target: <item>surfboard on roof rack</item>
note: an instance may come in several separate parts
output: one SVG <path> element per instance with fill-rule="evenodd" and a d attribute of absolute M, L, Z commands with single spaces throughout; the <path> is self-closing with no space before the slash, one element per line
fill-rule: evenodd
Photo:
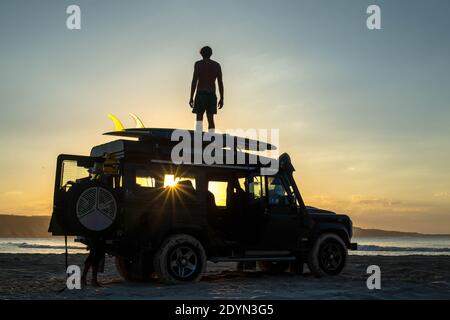
<path fill-rule="evenodd" d="M 165 144 L 175 144 L 180 141 L 171 141 L 173 132 L 181 129 L 165 128 L 145 128 L 142 122 L 138 117 L 131 113 L 130 114 L 136 122 L 137 128 L 129 128 L 125 129 L 117 118 L 112 115 L 108 115 L 114 122 L 116 130 L 114 131 L 104 133 L 104 135 L 118 136 L 123 137 L 136 138 L 143 141 Z M 222 138 L 224 148 L 232 148 L 250 151 L 261 151 L 276 150 L 277 148 L 275 145 L 265 142 L 253 139 L 243 137 L 233 136 L 226 133 L 222 134 L 216 133 L 214 138 Z M 186 130 L 191 136 L 192 142 L 198 132 L 191 130 Z M 203 145 L 207 145 L 212 141 L 203 141 Z M 202 132 L 203 135 L 207 135 L 210 133 Z"/>

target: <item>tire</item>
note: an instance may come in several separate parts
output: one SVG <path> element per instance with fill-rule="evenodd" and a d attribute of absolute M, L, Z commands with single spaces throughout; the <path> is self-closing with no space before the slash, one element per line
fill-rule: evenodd
<path fill-rule="evenodd" d="M 201 243 L 195 237 L 185 234 L 176 234 L 165 239 L 154 257 L 154 268 L 156 273 L 161 280 L 168 283 L 190 282 L 199 281 L 206 269 L 207 259 L 205 251 Z"/>
<path fill-rule="evenodd" d="M 115 265 L 117 270 L 119 274 L 124 280 L 129 281 L 133 281 L 135 280 L 132 273 L 132 266 L 130 261 L 124 257 L 115 256 Z"/>
<path fill-rule="evenodd" d="M 262 272 L 273 274 L 279 274 L 285 272 L 289 269 L 289 262 L 283 261 L 260 261 L 259 260 L 258 265 Z"/>
<path fill-rule="evenodd" d="M 304 266 L 304 261 L 302 260 L 297 260 L 295 261 L 290 263 L 290 272 L 291 272 L 297 275 L 301 275 L 303 274 Z"/>
<path fill-rule="evenodd" d="M 310 270 L 316 277 L 339 275 L 345 266 L 347 258 L 347 248 L 342 238 L 335 234 L 330 233 L 326 233 L 319 236 L 316 240 L 309 254 L 308 261 L 308 266 Z"/>
<path fill-rule="evenodd" d="M 96 236 L 107 234 L 113 229 L 118 219 L 119 208 L 117 198 L 113 189 L 97 181 L 88 181 L 78 184 L 74 184 L 67 194 L 67 218 L 70 229 L 74 231 L 77 235 Z"/>
<path fill-rule="evenodd" d="M 124 280 L 132 282 L 145 282 L 150 281 L 154 273 L 154 271 L 152 263 L 148 263 L 147 259 L 141 262 L 137 259 L 133 260 L 126 257 L 116 256 L 115 261 L 116 268 L 119 274 Z"/>

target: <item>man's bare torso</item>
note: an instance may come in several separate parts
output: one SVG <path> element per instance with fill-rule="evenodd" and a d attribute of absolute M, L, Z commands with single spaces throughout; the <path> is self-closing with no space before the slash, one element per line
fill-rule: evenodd
<path fill-rule="evenodd" d="M 215 61 L 208 59 L 204 60 L 196 61 L 194 72 L 198 75 L 197 91 L 202 91 L 215 92 L 215 80 L 219 77 L 221 73 L 221 69 L 220 64 Z"/>

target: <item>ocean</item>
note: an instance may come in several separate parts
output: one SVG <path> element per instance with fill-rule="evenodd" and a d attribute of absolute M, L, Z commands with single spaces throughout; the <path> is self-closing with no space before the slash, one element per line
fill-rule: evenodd
<path fill-rule="evenodd" d="M 63 237 L 53 237 L 51 238 L 0 238 L 0 253 L 20 253 L 43 254 L 60 254 L 65 252 L 65 242 Z M 75 242 L 73 237 L 68 238 L 68 249 L 69 253 L 87 253 L 86 246 L 78 242 Z"/>
<path fill-rule="evenodd" d="M 350 251 L 350 254 L 359 255 L 386 255 L 390 256 L 411 255 L 450 255 L 450 236 L 417 236 L 413 237 L 375 237 L 353 238 L 352 242 L 358 242 L 358 251 Z"/>
<path fill-rule="evenodd" d="M 376 237 L 354 238 L 353 241 L 358 243 L 358 251 L 348 251 L 352 255 L 387 255 L 391 256 L 408 255 L 450 255 L 450 236 L 419 236 L 417 237 Z M 0 238 L 0 253 L 24 253 L 47 254 L 59 254 L 64 253 L 64 238 L 60 237 L 54 237 L 52 238 Z M 74 241 L 74 238 L 68 238 L 68 247 L 69 253 L 86 253 L 86 246 L 80 243 Z"/>

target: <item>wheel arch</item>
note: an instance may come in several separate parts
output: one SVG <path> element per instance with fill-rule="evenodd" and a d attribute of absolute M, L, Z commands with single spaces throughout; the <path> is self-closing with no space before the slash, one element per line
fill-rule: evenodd
<path fill-rule="evenodd" d="M 173 235 L 178 234 L 186 234 L 191 236 L 197 239 L 202 245 L 207 255 L 210 256 L 212 248 L 209 238 L 207 234 L 207 231 L 200 227 L 195 225 L 176 225 L 171 228 L 159 236 L 156 242 L 156 247 L 160 247 L 164 240 Z"/>
<path fill-rule="evenodd" d="M 347 247 L 347 249 L 350 245 L 350 236 L 347 230 L 343 225 L 335 223 L 319 223 L 315 229 L 314 228 L 313 237 L 313 242 L 324 233 L 330 233 L 338 235 L 344 242 Z"/>

